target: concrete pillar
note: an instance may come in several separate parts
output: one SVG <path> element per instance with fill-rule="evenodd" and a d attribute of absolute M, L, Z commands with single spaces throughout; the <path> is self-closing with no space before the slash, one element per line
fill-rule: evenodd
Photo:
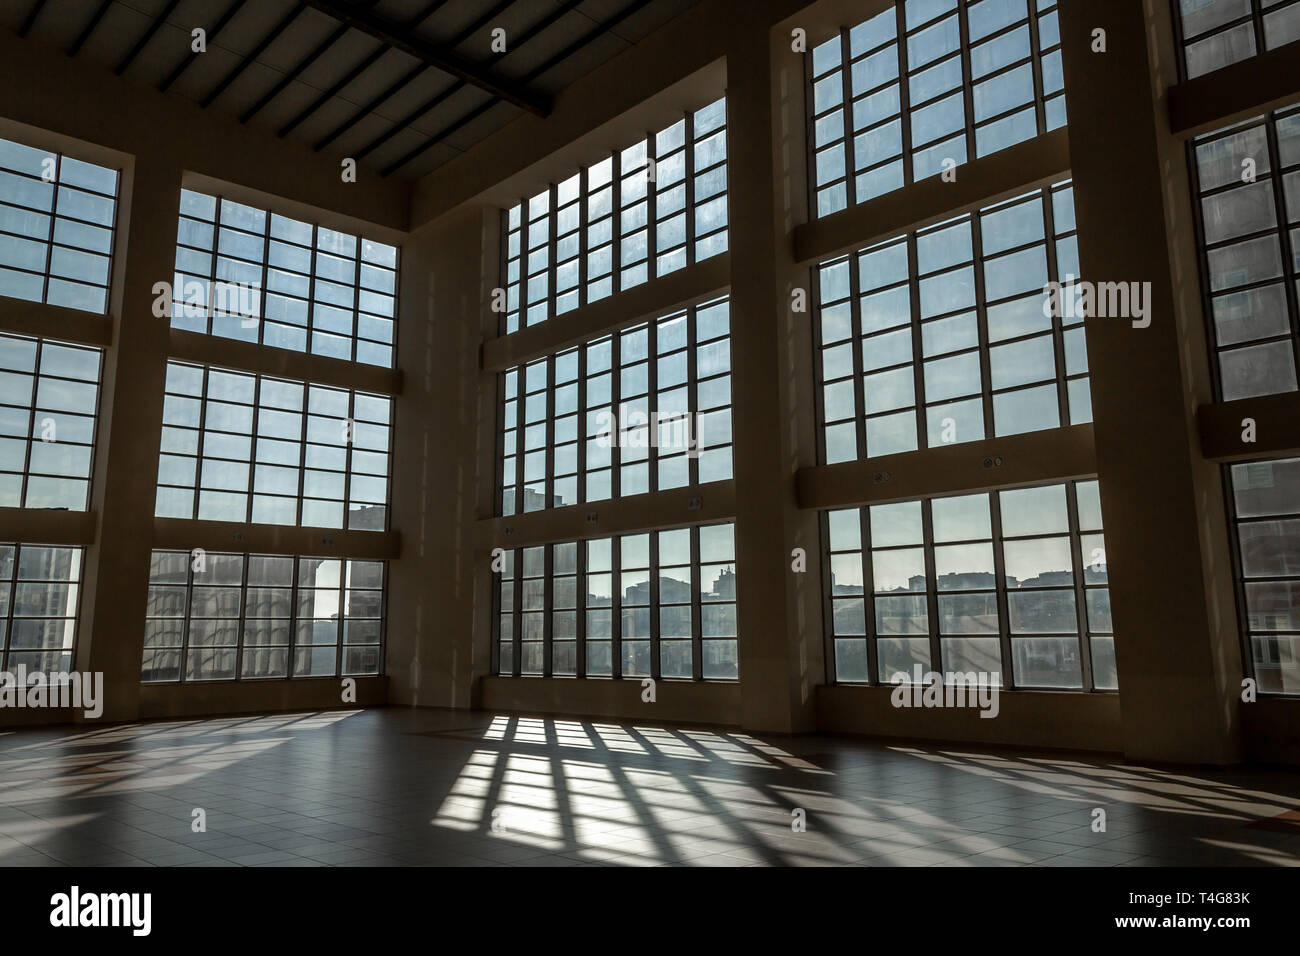
<path fill-rule="evenodd" d="M 162 417 L 170 319 L 153 315 L 154 283 L 172 281 L 182 168 L 147 154 L 136 157 L 133 175 L 124 179 L 119 220 L 128 234 L 118 240 L 126 254 L 117 260 L 123 272 L 120 306 L 115 312 L 113 344 L 106 349 L 92 506 L 98 517 L 95 544 L 87 549 L 77 669 L 104 673 L 104 721 L 135 719 L 137 714 Z"/>
<path fill-rule="evenodd" d="M 1209 397 L 1208 358 L 1199 308 L 1195 265 L 1185 259 L 1190 237 L 1185 154 L 1169 133 L 1162 97 L 1172 66 L 1168 5 L 1120 0 L 1064 0 L 1061 15 L 1070 141 L 1082 274 L 1091 281 L 1151 282 L 1150 327 L 1137 328 L 1120 318 L 1090 318 L 1087 323 L 1096 441 L 1121 699 L 1124 753 L 1131 759 L 1214 764 L 1235 761 L 1240 753 L 1237 701 L 1241 673 L 1219 469 L 1199 456 L 1195 427 L 1195 406 Z M 1096 29 L 1105 30 L 1106 52 L 1092 52 Z"/>
<path fill-rule="evenodd" d="M 500 273 L 499 220 L 492 209 L 470 204 L 411 237 L 403 246 L 401 268 L 402 304 L 397 346 L 405 381 L 395 409 L 396 442 L 392 465 L 392 527 L 402 533 L 401 558 L 389 564 L 387 660 L 390 704 L 467 707 L 477 705 L 477 680 L 490 670 L 491 584 L 487 555 L 474 555 L 475 518 L 490 515 L 495 479 L 495 377 L 480 371 L 480 346 L 485 334 L 495 334 L 496 315 L 487 308 Z"/>
<path fill-rule="evenodd" d="M 797 509 L 794 475 L 799 467 L 816 464 L 815 421 L 811 402 L 812 360 L 809 312 L 791 312 L 791 290 L 809 287 L 809 271 L 795 268 L 789 231 L 805 218 L 803 61 L 786 43 L 771 43 L 766 21 L 736 18 L 727 52 L 728 95 L 733 414 L 736 509 L 737 588 L 742 722 L 746 728 L 772 732 L 799 732 L 813 729 L 815 685 L 824 681 L 819 544 L 816 514 Z M 793 548 L 804 549 L 808 571 L 792 571 Z"/>

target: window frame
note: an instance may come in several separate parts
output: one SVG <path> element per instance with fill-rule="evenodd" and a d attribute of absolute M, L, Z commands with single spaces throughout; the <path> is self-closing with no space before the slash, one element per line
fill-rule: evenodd
<path fill-rule="evenodd" d="M 659 468 L 662 462 L 686 455 L 687 482 L 671 489 L 700 485 L 701 454 L 729 450 L 731 461 L 728 473 L 734 478 L 734 401 L 730 392 L 732 317 L 728 294 L 592 338 L 586 343 L 520 364 L 497 374 L 497 426 L 495 430 L 494 510 L 500 517 L 556 508 L 592 504 L 624 497 L 622 471 L 644 460 L 647 473 L 646 489 L 627 494 L 653 493 L 661 490 Z M 675 450 L 665 455 L 653 440 L 645 450 L 645 458 L 624 457 L 622 443 L 627 428 L 620 412 L 625 402 L 622 389 L 623 371 L 645 362 L 648 389 L 627 401 L 645 400 L 651 412 L 664 392 L 686 388 L 686 415 L 696 442 L 695 454 Z M 619 445 L 609 447 L 610 466 L 591 466 L 588 449 L 599 447 L 599 433 L 589 433 L 589 416 L 608 407 L 617 417 Z M 557 442 L 556 392 L 572 385 L 576 387 L 575 408 L 558 417 L 575 419 L 576 439 Z M 703 416 L 727 412 L 730 436 L 725 443 L 701 446 L 698 424 Z M 545 450 L 542 483 L 543 508 L 524 508 L 526 492 L 535 491 L 537 481 L 527 481 L 527 456 Z M 686 382 L 659 389 L 657 362 L 683 354 L 687 373 Z M 541 425 L 545 438 L 537 449 L 527 446 L 528 396 L 542 396 L 546 410 L 533 426 Z M 726 371 L 700 375 L 700 349 L 725 345 L 728 357 Z M 680 319 L 686 321 L 686 344 L 666 352 L 659 351 L 659 329 Z M 700 340 L 699 313 L 717 309 L 726 311 L 726 333 Z M 728 403 L 700 409 L 700 386 L 718 383 L 728 380 Z M 624 338 L 645 330 L 647 358 L 623 361 Z M 610 376 L 609 402 L 589 405 L 589 385 L 604 374 Z M 556 451 L 573 444 L 577 471 L 556 476 Z M 562 505 L 552 504 L 558 479 L 574 478 L 575 500 Z M 608 470 L 610 495 L 589 499 L 589 477 Z M 609 346 L 609 370 L 590 371 L 589 361 L 594 351 Z M 558 361 L 572 357 L 576 364 L 576 377 L 557 384 Z M 528 390 L 529 369 L 544 368 L 544 385 Z M 511 509 L 506 508 L 506 494 L 514 495 Z M 509 383 L 511 375 L 516 376 L 513 395 Z M 513 425 L 508 424 L 513 401 Z"/>
<path fill-rule="evenodd" d="M 1300 125 L 1300 105 L 1292 105 L 1242 121 L 1189 140 L 1186 149 L 1201 298 L 1206 333 L 1213 393 L 1217 401 L 1224 401 L 1224 378 L 1220 362 L 1225 354 L 1290 340 L 1292 368 L 1297 387 L 1278 392 L 1266 392 L 1246 399 L 1300 391 L 1300 270 L 1294 264 L 1300 261 L 1300 242 L 1293 238 L 1293 233 L 1300 235 L 1300 217 L 1292 224 L 1287 217 L 1287 195 L 1285 181 L 1288 176 L 1295 177 L 1300 197 L 1300 156 L 1291 166 L 1283 165 L 1277 129 L 1279 120 L 1292 119 Z M 1270 182 L 1273 194 L 1274 224 L 1270 227 L 1233 236 L 1211 243 L 1207 241 L 1204 199 L 1242 190 L 1246 185 L 1239 176 L 1226 183 L 1203 190 L 1196 149 L 1258 129 L 1264 129 L 1269 170 L 1256 176 L 1255 183 Z M 1289 332 L 1222 345 L 1215 310 L 1216 300 L 1269 287 L 1280 284 L 1288 317 Z M 1210 256 L 1213 252 L 1276 236 L 1281 266 L 1280 275 L 1218 290 L 1212 289 Z"/>
<path fill-rule="evenodd" d="M 950 143 L 961 135 L 966 156 L 957 167 L 1009 148 L 1013 143 L 987 153 L 979 153 L 979 132 L 1034 108 L 1036 133 L 1015 143 L 1032 140 L 1069 124 L 1067 119 L 1053 127 L 1048 105 L 1064 101 L 1064 87 L 1045 94 L 1045 62 L 1053 55 L 1062 56 L 1058 0 L 1025 0 L 1026 15 L 971 42 L 969 26 L 970 0 L 956 0 L 955 6 L 909 28 L 905 0 L 899 0 L 891 6 L 896 16 L 892 37 L 853 55 L 852 32 L 890 11 L 886 9 L 859 23 L 843 27 L 826 42 L 838 42 L 838 59 L 834 65 L 818 73 L 813 57 L 826 43 L 804 53 L 804 69 L 809 217 L 813 222 L 939 175 L 939 169 L 917 178 L 915 162 L 925 152 Z M 1033 99 L 976 121 L 975 88 L 1027 66 L 1032 74 Z M 963 126 L 916 145 L 913 138 L 913 114 L 959 95 L 962 100 Z M 971 60 L 972 51 L 1023 29 L 1028 29 L 1029 54 L 975 77 Z M 945 23 L 951 17 L 957 18 L 958 48 L 911 68 L 908 47 L 910 39 Z M 898 122 L 900 152 L 857 169 L 854 140 Z M 923 73 L 952 61 L 960 62 L 960 84 L 914 104 L 911 100 L 910 82 Z M 894 55 L 894 76 L 855 94 L 852 82 L 853 66 L 889 52 L 892 46 Z M 858 131 L 853 128 L 854 105 L 897 87 L 899 110 L 884 119 L 876 118 Z M 889 167 L 900 162 L 902 183 L 863 198 L 858 197 L 857 178 Z M 840 71 L 841 89 L 838 101 L 824 110 L 816 109 L 816 87 Z M 818 158 L 841 148 L 844 172 L 818 185 Z M 816 132 L 817 124 L 839 114 L 839 135 L 819 143 Z M 1045 49 L 1042 45 L 1041 20 L 1057 16 L 1057 41 Z M 843 184 L 843 202 L 823 213 L 820 198 Z"/>
<path fill-rule="evenodd" d="M 1083 317 L 1052 317 L 1050 330 L 1037 329 L 991 342 L 988 321 L 989 309 L 1030 299 L 1033 289 L 990 300 L 984 291 L 987 266 L 1041 246 L 1044 251 L 1048 282 L 1062 282 L 1059 266 L 1061 248 L 1077 237 L 1077 224 L 1057 232 L 1055 203 L 1059 195 L 1068 194 L 1073 202 L 1073 181 L 1067 179 L 829 259 L 811 266 L 813 381 L 819 464 L 869 460 L 998 437 L 994 402 L 1000 395 L 1055 386 L 1058 429 L 1073 425 L 1072 383 L 1090 380 L 1090 370 L 1071 372 L 1067 336 L 1083 333 Z M 997 388 L 993 387 L 992 351 L 1034 341 L 1051 335 L 1055 376 Z M 1036 202 L 1042 213 L 1043 237 L 985 253 L 981 219 Z M 928 400 L 926 385 L 926 365 L 965 355 L 977 355 L 980 368 L 980 391 Z M 930 444 L 929 412 L 977 399 L 982 403 L 983 438 Z M 918 260 L 918 240 L 969 222 L 972 255 L 922 274 Z M 922 316 L 922 284 L 931 279 L 956 274 L 966 268 L 972 272 L 973 305 Z M 865 334 L 861 304 L 864 296 L 907 289 L 910 321 Z M 906 370 L 910 364 L 912 375 L 911 404 L 867 412 L 865 377 Z M 900 416 L 909 412 L 916 415 L 913 449 L 872 454 L 867 432 L 867 422 Z M 906 244 L 908 277 L 861 291 L 862 258 Z M 928 326 L 973 314 L 978 344 L 927 355 L 923 336 Z M 910 358 L 905 361 L 866 369 L 863 356 L 868 341 L 911 330 Z M 827 421 L 827 388 L 845 384 L 853 385 L 853 417 Z M 828 430 L 854 425 L 856 455 L 829 463 Z M 849 338 L 827 343 L 823 329 L 823 310 L 848 304 Z M 823 270 L 846 262 L 848 271 L 847 297 L 823 302 Z M 849 374 L 827 381 L 824 364 L 827 351 L 850 346 L 853 366 Z M 1087 415 L 1077 423 L 1092 421 L 1090 394 Z M 1030 434 L 1047 429 L 1005 434 Z"/>
<path fill-rule="evenodd" d="M 12 202 L 6 197 L 0 197 L 0 208 L 19 209 L 49 217 L 48 234 L 42 239 L 2 229 L 0 234 L 23 241 L 38 242 L 44 246 L 44 269 L 40 272 L 5 263 L 0 269 L 41 276 L 42 290 L 40 298 L 35 300 L 4 294 L 1 298 L 33 302 L 101 316 L 109 316 L 113 306 L 119 235 L 123 170 L 74 156 L 61 149 L 51 149 L 7 137 L 0 137 L 20 147 L 43 153 L 55 161 L 54 179 L 50 180 L 8 167 L 0 167 L 3 174 L 52 186 L 51 204 L 48 211 Z M 104 307 L 97 311 L 49 302 L 50 278 L 66 279 L 62 276 L 52 276 L 51 267 L 56 247 L 106 259 L 106 281 L 102 284 L 79 278 L 66 280 L 85 286 L 103 290 Z M 108 199 L 112 204 L 111 220 L 107 225 L 57 212 L 64 189 Z M 109 234 L 108 251 L 104 253 L 55 241 L 59 220 L 106 230 Z M 113 193 L 109 194 L 88 187 L 68 184 L 63 181 L 64 159 L 73 161 L 114 175 Z"/>
<path fill-rule="evenodd" d="M 565 179 L 501 211 L 501 285 L 507 303 L 500 316 L 498 334 L 505 336 L 688 267 L 727 250 L 729 243 L 729 215 L 723 225 L 696 235 L 697 213 L 702 207 L 728 196 L 726 145 L 728 137 L 727 105 L 725 95 L 698 110 L 684 112 L 681 119 L 622 148 L 615 149 Z M 658 172 L 657 142 L 679 124 L 683 124 L 683 145 L 666 150 L 665 161 L 682 152 L 684 176 L 662 189 L 657 176 L 649 177 L 652 164 Z M 663 196 L 681 184 L 684 192 L 684 241 L 660 250 L 659 229 L 680 214 L 676 209 L 661 217 L 658 211 Z M 575 304 L 562 309 L 557 284 L 559 269 L 576 261 L 576 284 L 565 288 L 563 298 L 576 293 Z M 697 168 L 697 151 L 718 135 L 724 143 L 722 159 Z M 701 180 L 721 170 L 725 188 L 698 200 L 697 187 Z M 645 232 L 646 255 L 624 263 L 625 248 L 641 232 Z M 701 132 L 696 129 L 696 117 L 716 108 L 721 110 L 721 121 Z M 577 226 L 561 233 L 558 224 L 560 213 L 577 204 Z M 638 176 L 646 195 L 628 199 L 623 193 L 627 183 Z M 609 270 L 592 277 L 592 259 L 608 254 Z M 558 263 L 560 244 L 572 237 L 577 250 Z M 529 283 L 545 279 L 545 293 L 533 300 L 528 292 Z M 593 217 L 593 207 L 609 189 L 609 210 Z M 664 269 L 661 258 L 684 252 L 684 262 Z M 576 197 L 562 200 L 561 190 L 577 179 Z M 541 225 L 545 238 L 534 244 L 529 235 L 535 225 Z M 529 260 L 545 250 L 545 262 L 533 271 Z M 540 306 L 540 317 L 530 321 L 529 313 Z M 720 248 L 701 248 L 702 244 L 720 244 Z M 609 163 L 608 179 L 601 168 Z M 599 230 L 599 238 L 593 242 L 593 230 Z M 632 274 L 644 268 L 641 278 Z M 625 228 L 626 218 L 635 220 Z M 637 211 L 644 202 L 644 215 Z"/>
<path fill-rule="evenodd" d="M 737 620 L 736 635 L 704 636 L 704 608 L 708 606 L 737 606 L 737 600 L 705 601 L 702 589 L 705 568 L 730 566 L 733 577 L 736 573 L 735 522 L 731 520 L 532 545 L 500 550 L 501 571 L 493 569 L 491 649 L 491 674 L 499 677 L 663 681 L 738 684 L 740 638 Z M 554 673 L 554 612 L 571 610 L 554 606 L 553 586 L 555 577 L 575 578 L 575 673 Z M 664 567 L 660 565 L 660 534 L 689 531 L 690 602 L 662 603 L 660 589 L 662 571 L 686 567 L 677 563 Z M 666 642 L 690 642 L 692 649 L 692 676 L 662 676 L 662 608 L 690 607 L 691 638 L 669 637 Z M 589 612 L 607 610 L 610 617 L 610 671 L 591 673 L 588 644 L 606 644 L 604 637 L 589 637 Z M 736 677 L 706 676 L 704 672 L 706 643 L 733 643 L 736 649 Z M 700 537 L 703 529 L 730 528 L 731 558 L 702 562 Z M 624 641 L 647 642 L 649 666 L 646 673 L 624 673 Z M 625 604 L 624 574 L 646 574 L 647 604 Z M 649 635 L 632 637 L 625 636 L 624 611 L 646 607 Z M 647 537 L 647 564 L 625 564 L 623 552 L 625 538 Z M 609 604 L 589 604 L 588 577 L 609 576 L 611 586 Z M 576 571 L 571 575 L 567 572 L 555 573 L 554 554 L 556 547 L 576 545 Z M 543 581 L 541 609 L 524 607 L 524 581 Z M 542 615 L 542 640 L 523 641 L 525 612 Z M 542 644 L 541 669 L 524 670 L 523 645 Z M 524 551 L 542 550 L 542 574 L 524 575 Z M 609 545 L 610 569 L 592 568 L 591 545 Z M 502 590 L 507 583 L 511 588 L 510 608 L 506 609 Z M 503 635 L 503 619 L 509 616 L 511 634 Z M 503 647 L 510 646 L 510 661 L 504 661 Z"/>
<path fill-rule="evenodd" d="M 204 557 L 238 557 L 241 563 L 239 584 L 195 584 L 194 552 L 168 548 L 156 548 L 151 551 L 151 566 L 160 554 L 179 557 L 187 570 L 184 584 L 155 582 L 151 571 L 148 586 L 151 601 L 153 588 L 181 588 L 184 593 L 184 609 L 180 615 L 150 614 L 146 608 L 145 625 L 147 631 L 150 621 L 181 621 L 181 644 L 142 648 L 140 684 L 208 684 L 233 681 L 252 682 L 287 680 L 335 680 L 351 677 L 381 676 L 385 675 L 389 569 L 387 560 L 329 556 L 272 554 L 253 552 L 205 551 Z M 301 570 L 305 561 L 333 561 L 339 564 L 339 607 L 335 619 L 335 666 L 332 674 L 297 674 L 298 649 L 332 646 L 299 643 L 298 635 L 300 624 L 322 620 L 300 617 L 300 594 L 318 589 L 313 585 L 302 585 Z M 206 645 L 190 645 L 193 620 L 235 621 L 238 636 L 234 645 L 215 645 L 211 647 L 233 648 L 235 654 L 233 677 L 188 677 L 189 652 L 193 649 L 202 650 Z M 253 558 L 284 559 L 292 562 L 288 618 L 249 618 L 249 569 Z M 285 648 L 285 675 L 244 675 L 247 624 L 251 620 L 284 620 L 287 624 L 288 644 L 266 646 Z M 239 593 L 240 603 L 238 617 L 196 617 L 193 612 L 195 587 L 216 587 Z M 147 679 L 144 668 L 151 651 L 175 651 L 178 655 L 178 676 L 172 679 Z M 346 613 L 348 594 L 353 591 L 375 592 L 380 595 L 377 618 L 349 618 Z M 348 647 L 375 647 L 378 655 L 377 669 L 373 673 L 349 672 L 344 669 Z M 347 623 L 352 620 L 378 620 L 378 643 L 349 643 L 345 640 Z M 355 561 L 380 567 L 380 584 L 378 588 L 350 586 L 351 566 Z M 279 586 L 253 584 L 252 589 L 264 589 Z"/>
<path fill-rule="evenodd" d="M 0 638 L 0 672 L 15 673 L 11 661 L 13 653 L 63 653 L 69 662 L 68 672 L 75 670 L 80 629 L 80 620 L 85 587 L 86 563 L 86 546 L 80 545 L 46 544 L 34 542 L 8 541 L 1 544 L 13 549 L 13 569 L 3 586 L 8 588 L 8 604 L 0 618 L 4 631 Z M 15 615 L 16 591 L 20 583 L 53 584 L 64 584 L 75 589 L 76 596 L 74 609 L 71 615 L 49 616 Z M 37 579 L 25 579 L 18 577 L 23 548 L 44 548 L 75 553 L 78 572 L 76 578 L 56 579 L 48 577 Z M 12 647 L 15 617 L 19 620 L 64 621 L 71 626 L 72 638 L 68 646 L 60 648 L 17 648 Z"/>
<path fill-rule="evenodd" d="M 923 497 L 844 508 L 822 509 L 818 514 L 821 547 L 823 632 L 827 683 L 835 685 L 883 687 L 897 686 L 890 680 L 881 678 L 875 603 L 880 595 L 874 588 L 874 554 L 879 551 L 923 550 L 926 582 L 924 591 L 908 591 L 895 596 L 918 596 L 926 602 L 927 630 L 909 635 L 886 635 L 928 641 L 929 664 L 924 670 L 942 675 L 950 672 L 943 654 L 943 641 L 980 635 L 944 634 L 940 606 L 940 594 L 995 594 L 998 614 L 997 631 L 984 636 L 998 639 L 1001 691 L 1084 693 L 1118 693 L 1118 688 L 1097 687 L 1093 643 L 1098 639 L 1114 648 L 1115 631 L 1094 627 L 1089 612 L 1088 592 L 1109 590 L 1108 571 L 1101 571 L 1103 581 L 1089 580 L 1081 545 L 1085 538 L 1104 535 L 1104 529 L 1082 529 L 1078 505 L 1079 485 L 1097 484 L 1096 477 L 970 492 L 947 492 Z M 1039 584 L 1026 589 L 1008 587 L 1005 567 L 1007 542 L 1068 538 L 1073 569 L 1071 586 Z M 1074 637 L 1080 656 L 1080 687 L 1018 682 L 1016 675 L 1015 641 Z M 1008 536 L 1004 534 L 1001 496 L 1004 492 L 1063 487 L 1068 523 L 1066 531 L 1050 531 Z M 1075 607 L 1075 631 L 1064 633 L 1039 632 L 1013 632 L 1008 594 L 1071 590 Z M 993 561 L 993 587 L 939 591 L 935 550 L 972 543 L 989 543 Z M 933 529 L 933 501 L 987 496 L 990 536 L 976 539 L 936 541 Z M 862 579 L 863 635 L 837 634 L 832 563 L 835 555 L 860 556 Z M 872 543 L 870 509 L 881 504 L 920 504 L 922 536 L 919 543 L 877 546 Z M 837 673 L 837 640 L 865 642 L 867 680 L 841 679 Z M 831 545 L 830 512 L 857 512 L 859 548 L 835 549 Z M 843 596 L 851 602 L 855 595 Z"/>
<path fill-rule="evenodd" d="M 155 515 L 159 507 L 159 495 L 164 488 L 191 492 L 190 516 L 157 515 L 178 520 L 227 521 L 281 527 L 321 527 L 337 531 L 386 532 L 391 526 L 395 403 L 392 396 L 277 376 L 169 358 L 167 368 L 177 367 L 201 373 L 201 395 L 164 390 L 164 396 L 199 403 L 197 426 L 170 424 L 164 411 L 162 426 L 164 438 L 168 429 L 194 433 L 197 450 L 192 454 L 160 449 L 160 468 L 165 458 L 191 459 L 194 469 L 193 484 L 184 486 L 162 481 L 161 472 L 155 480 Z M 310 440 L 310 401 L 313 388 L 347 395 L 348 417 L 339 421 L 385 428 L 387 432 L 383 528 L 350 527 L 353 477 L 373 477 L 368 473 L 359 473 L 354 468 L 355 438 L 339 443 L 345 453 L 343 470 L 311 468 L 306 459 L 311 447 L 335 447 Z M 302 416 L 298 439 L 282 439 L 297 444 L 297 465 L 287 466 L 258 461 L 259 417 L 263 410 L 277 410 L 261 403 L 263 381 L 289 384 L 302 389 L 302 410 L 290 413 Z M 297 469 L 297 492 L 294 498 L 295 522 L 289 523 L 255 521 L 256 478 L 259 465 L 270 468 L 291 467 Z M 201 495 L 205 491 L 227 492 L 231 489 L 204 486 L 204 465 L 209 461 L 247 467 L 247 477 L 242 494 L 245 500 L 243 517 L 200 518 Z M 248 408 L 252 419 L 246 434 L 209 429 L 207 422 L 209 406 L 214 403 Z M 210 395 L 211 372 L 252 379 L 252 404 Z M 343 492 L 340 498 L 314 496 L 306 493 L 307 472 L 323 470 L 343 476 Z M 209 434 L 249 439 L 249 456 L 246 460 L 224 458 L 206 453 Z M 337 527 L 302 524 L 306 503 L 337 501 L 342 504 L 341 522 Z M 386 401 L 389 410 L 387 425 L 356 418 L 357 397 Z M 261 495 L 291 500 L 283 495 Z M 331 420 L 334 416 L 316 416 Z"/>

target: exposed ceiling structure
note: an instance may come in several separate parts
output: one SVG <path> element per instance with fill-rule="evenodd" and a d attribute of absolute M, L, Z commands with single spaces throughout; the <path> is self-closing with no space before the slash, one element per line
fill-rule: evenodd
<path fill-rule="evenodd" d="M 297 141 L 403 179 L 416 179 L 474 145 L 524 112 L 546 116 L 556 93 L 695 4 L 699 0 L 9 0 L 0 7 L 0 26 L 110 67 L 119 75 L 188 97 L 201 105 Z M 204 30 L 205 52 L 193 52 L 197 29 Z"/>

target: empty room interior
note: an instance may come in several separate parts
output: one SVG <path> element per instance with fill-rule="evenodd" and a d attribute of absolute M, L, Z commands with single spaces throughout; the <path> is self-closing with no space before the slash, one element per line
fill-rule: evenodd
<path fill-rule="evenodd" d="M 1282 867 L 1300 858 L 1300 0 L 1 0 L 0 5 L 0 866 Z"/>

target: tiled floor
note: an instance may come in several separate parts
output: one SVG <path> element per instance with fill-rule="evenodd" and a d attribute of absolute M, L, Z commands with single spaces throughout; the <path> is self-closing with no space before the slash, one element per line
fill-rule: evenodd
<path fill-rule="evenodd" d="M 1300 860 L 1300 827 L 1251 825 L 1300 808 L 1300 775 L 1281 771 L 1175 772 L 1082 757 L 996 754 L 958 746 L 905 746 L 827 737 L 761 738 L 735 731 L 441 711 L 378 710 L 171 722 L 100 728 L 0 732 L 0 865 L 661 865 L 855 864 L 860 865 L 1296 865 Z M 194 809 L 206 812 L 206 832 L 191 832 Z M 1105 811 L 1105 832 L 1093 832 L 1094 807 Z M 803 833 L 791 827 L 799 809 L 807 824 Z"/>

